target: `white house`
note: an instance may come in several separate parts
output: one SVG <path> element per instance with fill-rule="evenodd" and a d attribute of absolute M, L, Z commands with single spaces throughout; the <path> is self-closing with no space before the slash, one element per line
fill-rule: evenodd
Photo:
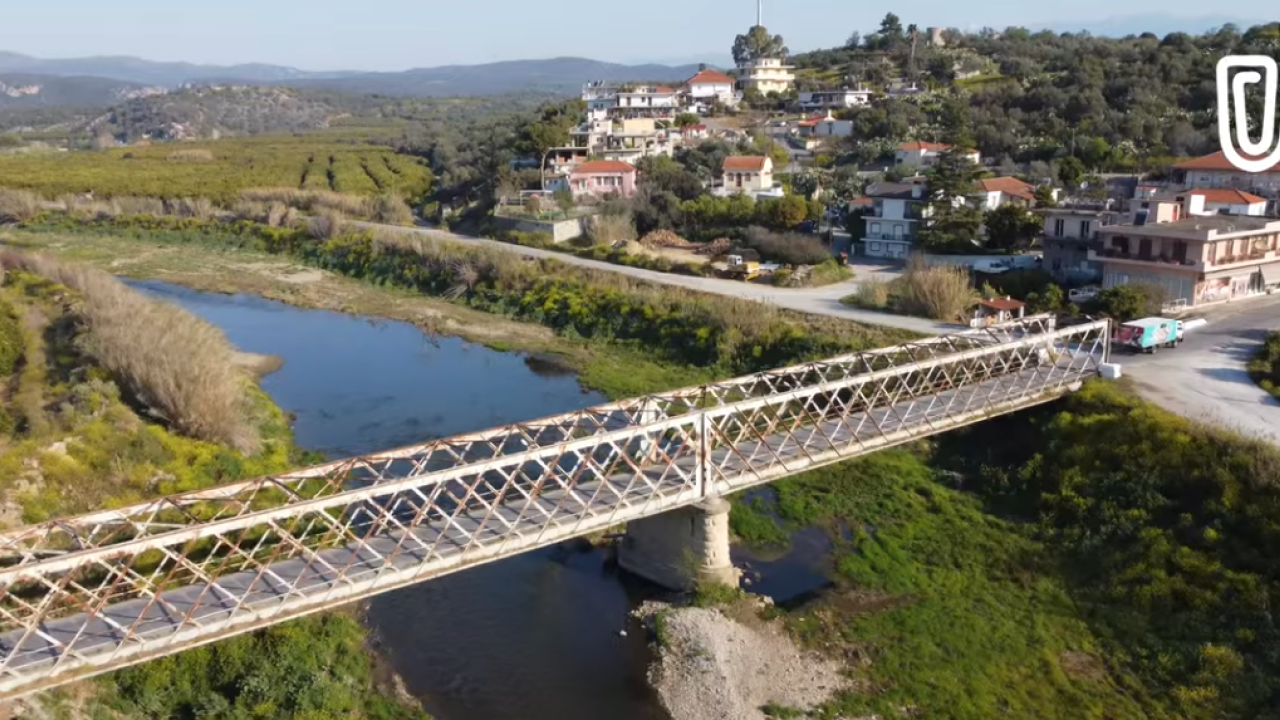
<path fill-rule="evenodd" d="M 1198 188 L 1188 191 L 1189 195 L 1204 198 L 1203 214 L 1224 214 L 1254 216 L 1262 216 L 1266 214 L 1267 200 L 1258 196 L 1238 189 L 1222 188 Z"/>
<path fill-rule="evenodd" d="M 754 88 L 763 95 L 773 92 L 784 93 L 790 90 L 795 83 L 794 66 L 786 65 L 781 58 L 762 58 L 742 63 L 735 69 L 736 85 L 744 91 L 750 88 Z"/>
<path fill-rule="evenodd" d="M 868 188 L 866 196 L 871 202 L 871 207 L 864 214 L 865 231 L 863 241 L 866 256 L 903 259 L 908 256 L 917 232 L 918 224 L 926 214 L 927 193 L 924 184 L 880 183 Z"/>
<path fill-rule="evenodd" d="M 766 156 L 729 156 L 723 161 L 723 187 L 726 193 L 741 193 L 754 195 L 759 193 L 774 191 L 772 160 Z"/>
<path fill-rule="evenodd" d="M 983 178 L 978 181 L 979 191 L 976 201 L 979 208 L 984 211 L 990 211 L 1007 204 L 1018 204 L 1029 208 L 1034 202 L 1034 186 L 1014 177 Z"/>
<path fill-rule="evenodd" d="M 702 70 L 688 80 L 684 86 L 684 92 L 693 105 L 708 107 L 718 102 L 731 106 L 736 104 L 740 98 L 735 89 L 735 83 L 733 78 L 726 74 L 715 70 Z"/>
<path fill-rule="evenodd" d="M 829 109 L 842 109 L 869 105 L 873 95 L 871 91 L 860 89 L 851 89 L 834 90 L 808 91 L 799 93 L 799 107 L 804 111 L 809 111 Z"/>
<path fill-rule="evenodd" d="M 587 120 L 618 120 L 636 118 L 673 119 L 680 106 L 678 93 L 670 87 L 647 85 L 615 85 L 602 82 L 592 82 L 584 86 L 582 97 L 587 106 Z"/>
<path fill-rule="evenodd" d="M 951 145 L 922 141 L 913 141 L 901 144 L 895 154 L 895 164 L 913 167 L 928 167 L 934 165 L 941 154 L 951 149 Z M 969 150 L 967 154 L 973 163 L 980 163 L 980 153 L 976 150 Z"/>
<path fill-rule="evenodd" d="M 797 125 L 800 137 L 812 138 L 833 137 L 846 137 L 852 135 L 854 122 L 846 120 L 836 120 L 828 110 L 826 117 L 816 117 L 801 121 Z"/>
<path fill-rule="evenodd" d="M 1235 188 L 1268 193 L 1280 192 L 1280 162 L 1264 172 L 1254 173 L 1246 173 L 1234 167 L 1220 151 L 1212 154 L 1174 165 L 1174 169 L 1186 186 L 1202 188 Z"/>

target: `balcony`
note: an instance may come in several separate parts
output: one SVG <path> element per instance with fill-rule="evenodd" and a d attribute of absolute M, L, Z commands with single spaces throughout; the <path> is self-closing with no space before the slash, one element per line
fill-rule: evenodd
<path fill-rule="evenodd" d="M 911 235 L 904 236 L 900 235 L 896 236 L 891 234 L 881 233 L 868 233 L 864 235 L 864 240 L 873 241 L 890 241 L 912 243 L 913 239 Z"/>
<path fill-rule="evenodd" d="M 1112 247 L 1114 248 L 1090 248 L 1088 252 L 1088 260 L 1093 261 L 1112 261 L 1131 262 L 1137 264 L 1153 264 L 1174 267 L 1204 267 L 1202 263 L 1192 258 L 1177 260 L 1168 255 L 1142 254 Z"/>
<path fill-rule="evenodd" d="M 1255 251 L 1244 254 L 1232 256 L 1221 256 L 1204 264 L 1206 268 L 1221 269 L 1276 260 L 1277 252 L 1272 250 Z"/>

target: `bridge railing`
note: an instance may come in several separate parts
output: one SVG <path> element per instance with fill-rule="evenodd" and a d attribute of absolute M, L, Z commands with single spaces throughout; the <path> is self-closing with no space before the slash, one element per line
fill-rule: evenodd
<path fill-rule="evenodd" d="M 319 466 L 276 478 L 265 478 L 24 528 L 0 536 L 9 564 L 0 573 L 0 693 L 40 686 L 70 672 L 121 666 L 201 641 L 296 616 L 450 571 L 692 503 L 711 493 L 727 493 L 803 469 L 909 440 L 1051 397 L 1094 373 L 1108 350 L 1106 321 L 1056 330 L 1047 319 L 1032 318 L 1014 325 L 984 329 L 601 406 L 575 413 Z"/>

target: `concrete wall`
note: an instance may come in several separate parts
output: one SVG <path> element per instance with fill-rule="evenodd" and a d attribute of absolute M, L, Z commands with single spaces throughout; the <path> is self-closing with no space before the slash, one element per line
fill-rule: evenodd
<path fill-rule="evenodd" d="M 555 242 L 563 242 L 582 235 L 586 233 L 586 218 L 574 218 L 552 222 L 499 216 L 495 216 L 495 221 L 499 228 L 503 230 L 535 233 L 545 233 L 550 234 Z"/>
<path fill-rule="evenodd" d="M 722 498 L 712 497 L 695 506 L 683 508 L 628 523 L 625 537 L 618 548 L 618 563 L 624 569 L 668 589 L 683 590 L 690 589 L 699 583 L 716 583 L 737 586 L 740 573 L 732 566 L 729 553 L 729 515 L 730 503 Z"/>

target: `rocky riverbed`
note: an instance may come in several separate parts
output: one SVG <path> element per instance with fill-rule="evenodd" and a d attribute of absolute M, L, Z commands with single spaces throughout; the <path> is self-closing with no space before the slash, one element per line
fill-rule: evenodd
<path fill-rule="evenodd" d="M 766 720 L 771 717 L 803 717 L 850 683 L 840 662 L 798 647 L 785 630 L 780 620 L 762 620 L 760 613 L 769 604 L 767 599 L 749 598 L 722 608 L 678 607 L 657 602 L 644 603 L 636 612 L 652 629 L 658 650 L 649 677 L 662 703 L 674 720 Z"/>

